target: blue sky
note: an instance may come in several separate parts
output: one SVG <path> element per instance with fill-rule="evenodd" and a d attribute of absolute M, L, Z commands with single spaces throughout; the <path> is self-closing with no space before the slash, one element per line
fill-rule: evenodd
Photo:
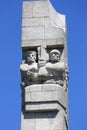
<path fill-rule="evenodd" d="M 6 0 L 2 1 L 2 0 L 0 2 L 0 62 L 0 94 L 0 130 L 20 130 L 21 116 L 21 96 L 20 81 L 21 79 L 19 67 L 20 66 L 22 54 L 21 49 L 21 31 L 22 9 L 22 0 Z M 70 78 L 69 81 L 69 126 L 69 130 L 87 130 L 87 100 L 86 102 L 87 96 L 87 1 L 85 0 L 51 0 L 52 3 L 55 9 L 59 12 L 66 15 L 68 34 L 68 57 Z"/>

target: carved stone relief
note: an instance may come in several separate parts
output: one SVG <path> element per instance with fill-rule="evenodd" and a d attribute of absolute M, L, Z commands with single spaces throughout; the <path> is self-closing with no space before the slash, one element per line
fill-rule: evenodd
<path fill-rule="evenodd" d="M 32 84 L 58 84 L 63 87 L 64 87 L 65 91 L 66 89 L 65 85 L 66 87 L 65 80 L 67 83 L 68 77 L 68 72 L 66 67 L 65 69 L 65 64 L 63 60 L 61 60 L 61 52 L 57 49 L 53 49 L 46 51 L 48 50 L 44 47 L 40 48 L 39 46 L 37 50 L 37 52 L 33 50 L 30 50 L 26 52 L 26 56 L 25 59 L 22 60 L 26 61 L 20 65 L 21 75 L 22 79 L 21 86 L 24 87 L 25 87 Z"/>
<path fill-rule="evenodd" d="M 49 0 L 35 0 L 33 1 L 27 1 L 23 2 L 23 8 L 22 29 L 22 64 L 20 65 L 21 77 L 22 98 L 22 123 L 21 130 L 68 130 L 68 78 L 68 74 L 67 55 L 66 24 L 65 16 L 60 14 L 55 11 L 51 4 Z"/>

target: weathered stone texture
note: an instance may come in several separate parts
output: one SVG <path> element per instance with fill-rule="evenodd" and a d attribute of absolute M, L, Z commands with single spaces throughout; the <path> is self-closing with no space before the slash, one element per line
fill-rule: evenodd
<path fill-rule="evenodd" d="M 36 1 L 24 2 L 23 5 L 23 12 L 22 29 L 22 40 L 43 39 L 47 39 L 51 38 L 50 39 L 54 38 L 63 37 L 64 35 L 63 31 L 64 31 L 62 27 L 60 27 L 65 25 L 61 25 L 60 26 L 61 22 L 59 23 L 57 22 L 62 20 L 58 20 L 57 12 L 56 14 L 52 7 L 50 3 L 48 3 L 50 2 L 46 0 L 44 1 L 38 1 L 40 2 Z M 64 15 L 63 17 L 63 22 L 64 20 Z M 53 20 L 56 18 L 56 21 Z M 36 31 L 37 29 L 37 33 L 36 35 Z"/>
<path fill-rule="evenodd" d="M 48 3 L 47 1 L 39 1 L 39 4 L 38 2 L 34 2 L 33 5 L 33 17 L 45 17 L 49 16 L 49 12 Z"/>
<path fill-rule="evenodd" d="M 35 39 L 44 39 L 44 27 L 39 26 L 37 27 L 24 27 L 22 30 L 22 40 L 26 40 Z M 37 30 L 37 31 L 36 32 L 36 30 Z"/>
<path fill-rule="evenodd" d="M 33 17 L 33 3 L 31 2 L 23 2 L 23 10 L 22 13 L 23 11 L 22 17 L 24 18 L 28 18 L 26 17 L 30 18 L 28 17 Z"/>
<path fill-rule="evenodd" d="M 21 126 L 21 130 L 68 130 L 68 73 L 67 52 L 67 44 L 66 31 L 66 27 L 65 16 L 56 12 L 51 4 L 49 0 L 33 0 L 29 1 L 23 1 L 22 26 L 22 64 L 20 65 L 21 77 L 22 99 L 22 113 Z"/>
<path fill-rule="evenodd" d="M 39 26 L 43 26 L 44 24 L 44 18 L 23 18 L 22 21 L 22 26 L 24 27 L 28 27 Z"/>
<path fill-rule="evenodd" d="M 35 46 L 33 47 L 41 46 L 41 44 L 43 44 L 47 46 L 54 46 L 52 45 L 56 46 L 54 45 L 61 46 L 63 47 L 64 45 L 64 38 L 63 37 L 61 38 L 47 39 L 38 39 L 30 40 L 26 40 L 22 41 L 22 47 L 30 47 Z"/>
<path fill-rule="evenodd" d="M 51 102 L 49 101 L 53 102 L 51 101 L 56 102 L 60 102 L 60 104 L 62 104 L 66 109 L 67 107 L 67 101 L 66 103 L 67 98 L 67 94 L 61 87 L 57 85 L 58 86 L 54 85 L 44 85 L 40 86 L 42 85 L 38 86 L 40 85 L 36 86 L 31 86 L 33 87 L 29 86 L 25 89 L 25 101 L 26 103 L 31 102 L 39 102 L 37 103 L 42 102 Z M 34 89 L 36 87 L 35 91 Z"/>

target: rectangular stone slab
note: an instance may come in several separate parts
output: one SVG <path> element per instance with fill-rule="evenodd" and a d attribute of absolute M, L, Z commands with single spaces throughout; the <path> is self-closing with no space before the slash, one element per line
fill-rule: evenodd
<path fill-rule="evenodd" d="M 48 101 L 53 102 L 60 102 L 58 103 L 63 104 L 63 107 L 67 108 L 67 101 L 66 103 L 67 99 L 67 94 L 61 86 L 57 85 L 53 84 L 55 85 L 49 84 L 45 84 L 41 85 L 32 85 L 25 88 L 25 103 L 34 102 L 38 103 L 39 102 L 50 102 Z"/>
<path fill-rule="evenodd" d="M 37 103 L 33 102 L 28 102 L 30 103 L 26 103 L 25 106 L 25 111 L 28 112 L 38 112 L 42 111 L 40 112 L 53 111 L 57 111 L 62 110 L 62 107 L 56 102 L 42 102 L 44 103 L 40 102 Z"/>

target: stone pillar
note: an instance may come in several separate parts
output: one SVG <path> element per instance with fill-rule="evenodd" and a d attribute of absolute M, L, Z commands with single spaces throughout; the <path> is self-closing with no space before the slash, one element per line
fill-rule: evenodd
<path fill-rule="evenodd" d="M 66 29 L 65 16 L 56 12 L 52 6 L 49 0 L 30 0 L 28 1 L 24 1 L 23 4 L 22 28 L 22 64 L 20 65 L 21 77 L 22 100 L 22 105 L 21 126 L 21 130 L 68 130 L 68 75 L 67 54 L 67 46 L 66 33 Z"/>

